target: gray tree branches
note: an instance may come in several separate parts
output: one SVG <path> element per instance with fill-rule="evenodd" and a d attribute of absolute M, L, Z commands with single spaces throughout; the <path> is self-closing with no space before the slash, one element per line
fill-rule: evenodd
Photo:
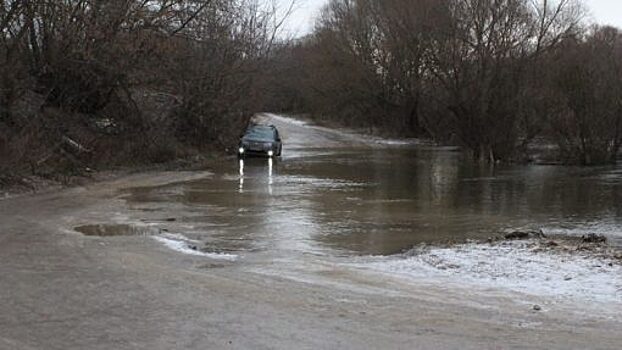
<path fill-rule="evenodd" d="M 54 162 L 54 157 L 37 155 L 39 148 L 55 150 L 59 141 L 67 137 L 90 149 L 100 158 L 87 160 L 96 163 L 138 161 L 147 162 L 169 160 L 189 150 L 233 144 L 240 129 L 254 113 L 261 110 L 262 96 L 257 84 L 265 74 L 263 66 L 277 40 L 277 34 L 291 8 L 280 13 L 272 0 L 1 0 L 0 5 L 0 154 L 11 154 L 16 147 L 34 150 L 32 155 L 16 156 L 14 163 L 38 162 L 42 158 Z"/>
<path fill-rule="evenodd" d="M 612 48 L 617 39 L 607 39 L 608 44 L 596 45 L 607 31 L 609 38 L 619 38 L 619 34 L 604 29 L 588 30 L 584 21 L 585 8 L 579 0 L 386 0 L 333 0 L 325 7 L 314 34 L 296 51 L 305 53 L 300 59 L 305 63 L 301 92 L 307 108 L 320 115 L 332 116 L 350 124 L 417 135 L 426 135 L 443 142 L 452 142 L 465 147 L 477 159 L 492 162 L 525 159 L 528 144 L 536 137 L 549 137 L 559 143 L 563 159 L 582 158 L 581 163 L 613 161 L 619 143 L 597 126 L 587 133 L 594 144 L 607 144 L 611 151 L 602 151 L 608 156 L 568 157 L 569 153 L 599 153 L 604 146 L 577 147 L 556 124 L 582 113 L 592 123 L 601 118 L 610 130 L 616 130 L 617 120 L 605 116 L 614 114 L 613 96 L 593 101 L 577 96 L 579 85 L 563 81 L 571 66 L 580 66 L 593 81 L 582 79 L 583 86 L 594 91 L 606 84 L 607 92 L 619 97 L 614 78 L 619 68 L 611 62 L 620 62 L 622 57 Z M 577 109 L 590 103 L 599 107 L 589 107 L 589 115 Z M 582 64 L 572 63 L 583 56 Z"/>

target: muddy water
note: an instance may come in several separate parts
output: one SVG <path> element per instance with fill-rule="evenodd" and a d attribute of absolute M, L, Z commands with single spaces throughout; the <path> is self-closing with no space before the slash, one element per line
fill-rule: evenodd
<path fill-rule="evenodd" d="M 74 230 L 88 236 L 112 237 L 119 236 L 147 236 L 159 234 L 161 232 L 155 228 L 132 226 L 134 225 L 118 224 L 96 224 L 92 225 L 87 225 L 75 227 Z"/>
<path fill-rule="evenodd" d="M 203 249 L 221 252 L 303 252 L 323 254 L 392 254 L 407 250 L 420 242 L 458 241 L 499 235 L 508 230 L 540 228 L 549 233 L 582 234 L 590 232 L 602 233 L 619 242 L 622 225 L 622 168 L 594 168 L 588 169 L 548 166 L 510 166 L 493 168 L 475 165 L 456 150 L 417 145 L 394 145 L 362 139 L 324 129 L 304 126 L 275 117 L 270 121 L 278 125 L 285 137 L 284 157 L 277 161 L 265 159 L 225 160 L 213 165 L 214 176 L 201 180 L 153 188 L 131 189 L 126 197 L 132 208 L 143 215 L 146 221 L 161 221 L 167 229 L 204 243 Z M 171 217 L 177 218 L 174 223 L 163 220 Z"/>

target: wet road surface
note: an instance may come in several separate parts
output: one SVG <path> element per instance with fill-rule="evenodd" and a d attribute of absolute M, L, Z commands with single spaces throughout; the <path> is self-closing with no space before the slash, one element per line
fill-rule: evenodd
<path fill-rule="evenodd" d="M 455 150 L 418 145 L 400 144 L 343 133 L 269 115 L 286 139 L 283 159 L 271 163 L 266 159 L 228 159 L 215 162 L 208 172 L 173 172 L 141 174 L 84 187 L 0 201 L 0 349 L 379 349 L 486 349 L 509 348 L 553 349 L 586 348 L 618 349 L 622 341 L 621 299 L 613 293 L 607 300 L 567 299 L 528 293 L 491 284 L 466 284 L 450 275 L 426 275 L 426 270 L 413 280 L 360 267 L 377 265 L 402 268 L 410 260 L 389 255 L 407 250 L 417 243 L 483 237 L 518 227 L 536 227 L 573 234 L 594 230 L 617 238 L 619 177 L 617 168 L 581 169 L 545 167 L 512 167 L 494 170 L 468 165 Z M 617 279 L 615 267 L 597 267 L 604 278 Z M 457 255 L 455 251 L 438 251 L 432 258 Z M 542 311 L 534 311 L 533 304 L 541 305 Z M 530 278 L 520 270 L 519 279 Z M 500 263 L 512 265 L 512 259 Z"/>

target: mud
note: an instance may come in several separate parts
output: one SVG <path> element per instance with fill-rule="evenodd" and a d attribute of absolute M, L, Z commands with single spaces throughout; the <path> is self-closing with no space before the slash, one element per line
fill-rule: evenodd
<path fill-rule="evenodd" d="M 110 237 L 121 236 L 149 236 L 161 233 L 159 229 L 147 227 L 142 227 L 138 226 L 117 224 L 117 225 L 100 224 L 96 225 L 86 225 L 75 227 L 74 230 L 88 236 Z"/>

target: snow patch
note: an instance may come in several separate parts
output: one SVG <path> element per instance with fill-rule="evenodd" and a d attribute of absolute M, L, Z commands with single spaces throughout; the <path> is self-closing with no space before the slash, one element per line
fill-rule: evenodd
<path fill-rule="evenodd" d="M 622 303 L 622 266 L 606 258 L 594 257 L 571 252 L 537 251 L 527 240 L 493 245 L 471 243 L 445 248 L 420 248 L 400 257 L 376 257 L 365 263 L 356 263 L 357 267 L 361 267 L 384 273 L 391 274 L 413 279 L 432 279 L 439 280 L 443 283 L 454 283 L 479 287 L 510 290 L 530 295 L 553 297 L 555 299 L 575 301 L 590 301 L 608 303 Z"/>
<path fill-rule="evenodd" d="M 206 257 L 208 258 L 221 260 L 234 261 L 238 259 L 238 255 L 219 253 L 209 253 L 201 251 L 197 249 L 192 249 L 189 243 L 194 241 L 188 239 L 184 236 L 179 234 L 168 234 L 161 236 L 154 236 L 153 238 L 159 242 L 163 244 L 170 249 L 177 251 L 181 253 L 189 255 Z"/>

